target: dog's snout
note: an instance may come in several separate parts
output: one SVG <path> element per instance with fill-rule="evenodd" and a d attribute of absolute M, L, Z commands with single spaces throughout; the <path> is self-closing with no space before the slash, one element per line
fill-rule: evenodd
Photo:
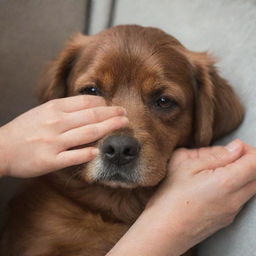
<path fill-rule="evenodd" d="M 135 160 L 136 160 L 139 154 L 140 148 L 139 142 L 134 138 L 130 136 L 118 135 L 120 136 L 114 135 L 116 136 L 111 136 L 106 139 L 103 144 L 102 148 L 102 152 L 104 159 L 105 160 L 117 165 L 122 165 L 130 163 Z"/>

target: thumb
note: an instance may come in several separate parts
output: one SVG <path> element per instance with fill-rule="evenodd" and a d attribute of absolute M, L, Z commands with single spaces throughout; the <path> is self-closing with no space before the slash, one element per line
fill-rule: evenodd
<path fill-rule="evenodd" d="M 235 161 L 240 158 L 243 153 L 245 145 L 243 142 L 238 139 L 237 139 L 225 146 L 218 146 L 203 148 L 197 149 L 197 157 L 193 163 L 193 168 L 195 172 L 199 172 L 203 170 L 220 168 L 225 166 Z"/>

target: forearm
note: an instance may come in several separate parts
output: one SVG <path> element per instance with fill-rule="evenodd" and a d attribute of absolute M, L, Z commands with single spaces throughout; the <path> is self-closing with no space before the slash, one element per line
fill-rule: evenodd
<path fill-rule="evenodd" d="M 120 240 L 106 256 L 124 255 L 123 256 L 129 255 L 166 256 L 178 256 L 184 253 L 194 245 L 191 238 L 189 236 L 184 223 L 182 223 L 181 219 L 177 219 L 174 215 L 167 213 L 171 211 L 160 210 L 154 207 L 150 207 L 146 209 L 129 230 Z"/>

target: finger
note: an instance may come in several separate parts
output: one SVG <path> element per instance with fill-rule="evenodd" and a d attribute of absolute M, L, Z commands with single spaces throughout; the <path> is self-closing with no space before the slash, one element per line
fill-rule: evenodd
<path fill-rule="evenodd" d="M 216 172 L 217 174 L 222 175 L 224 182 L 226 182 L 227 186 L 231 187 L 230 190 L 235 191 L 241 189 L 241 188 L 249 183 L 254 182 L 256 179 L 256 154 L 252 153 L 250 154 L 248 153 L 239 159 L 223 168 L 217 169 Z"/>
<path fill-rule="evenodd" d="M 77 95 L 79 96 L 74 96 L 65 98 L 57 99 L 55 101 L 61 111 L 62 110 L 64 112 L 68 112 L 66 113 L 77 111 L 84 109 L 100 106 L 105 106 L 106 104 L 105 100 L 102 97 L 90 95 Z"/>
<path fill-rule="evenodd" d="M 246 153 L 256 153 L 256 148 L 248 144 L 245 144 L 244 151 Z"/>
<path fill-rule="evenodd" d="M 72 150 L 70 150 L 59 153 L 57 157 L 57 164 L 59 169 L 64 168 L 70 166 L 77 165 L 88 162 L 89 161 L 93 159 L 99 154 L 99 150 L 97 148 L 93 147 L 85 147 L 87 148 Z"/>
<path fill-rule="evenodd" d="M 115 117 L 108 119 L 99 123 L 93 124 L 88 125 L 70 130 L 64 133 L 60 136 L 61 142 L 61 146 L 62 144 L 64 148 L 73 148 L 73 147 L 93 142 L 103 137 L 107 134 L 117 129 L 119 129 L 127 125 L 129 121 L 128 121 L 127 117 Z"/>
<path fill-rule="evenodd" d="M 65 119 L 66 121 L 65 129 L 62 131 L 65 131 L 86 125 L 90 124 L 95 123 L 101 122 L 107 119 L 111 118 L 115 116 L 121 116 L 126 115 L 126 112 L 124 108 L 111 106 L 112 107 L 97 107 L 88 109 L 66 114 L 67 115 Z"/>
<path fill-rule="evenodd" d="M 214 169 L 226 166 L 226 165 L 231 163 L 239 158 L 240 158 L 243 153 L 243 149 L 244 145 L 242 141 L 238 140 L 236 140 L 224 147 L 222 146 L 217 146 L 205 148 L 198 149 L 193 152 L 191 152 L 190 157 L 193 161 L 192 162 L 193 169 L 195 170 L 195 173 L 199 172 L 206 169 Z"/>
<path fill-rule="evenodd" d="M 256 180 L 245 185 L 243 188 L 238 191 L 237 192 L 235 196 L 235 201 L 239 204 L 243 205 L 247 202 L 254 196 L 256 195 Z"/>

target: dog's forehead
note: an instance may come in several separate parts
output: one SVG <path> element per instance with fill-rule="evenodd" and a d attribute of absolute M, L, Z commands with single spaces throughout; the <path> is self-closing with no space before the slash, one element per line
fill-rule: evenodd
<path fill-rule="evenodd" d="M 146 29 L 143 32 L 130 29 L 128 34 L 126 30 L 118 32 L 96 37 L 97 44 L 89 53 L 85 47 L 82 59 L 88 59 L 89 64 L 84 68 L 83 73 L 84 80 L 88 79 L 100 81 L 105 86 L 114 86 L 118 85 L 137 86 L 141 87 L 145 85 L 154 84 L 167 80 L 171 81 L 178 84 L 186 86 L 191 83 L 192 77 L 192 68 L 187 58 L 179 52 L 176 48 L 181 46 L 175 39 L 161 31 L 155 36 L 155 30 L 151 31 Z M 91 40 L 92 45 L 95 40 Z"/>

